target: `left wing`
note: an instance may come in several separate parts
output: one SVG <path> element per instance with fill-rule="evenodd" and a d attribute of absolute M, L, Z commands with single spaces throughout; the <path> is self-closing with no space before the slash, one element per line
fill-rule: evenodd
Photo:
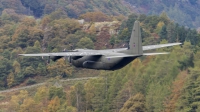
<path fill-rule="evenodd" d="M 168 44 L 152 45 L 144 46 L 143 47 L 143 51 L 148 50 L 160 48 L 172 46 L 179 45 L 183 43 L 170 43 Z"/>
<path fill-rule="evenodd" d="M 57 53 L 46 53 L 32 54 L 20 54 L 18 55 L 25 56 L 81 56 L 96 55 L 103 55 L 101 53 L 95 52 L 59 52 Z"/>

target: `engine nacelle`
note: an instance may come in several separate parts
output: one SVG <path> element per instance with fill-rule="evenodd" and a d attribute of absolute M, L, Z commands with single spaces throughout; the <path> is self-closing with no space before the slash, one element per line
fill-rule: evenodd
<path fill-rule="evenodd" d="M 90 61 L 86 61 L 84 62 L 83 63 L 83 67 L 93 69 L 103 69 L 104 67 L 103 63 L 101 62 Z"/>

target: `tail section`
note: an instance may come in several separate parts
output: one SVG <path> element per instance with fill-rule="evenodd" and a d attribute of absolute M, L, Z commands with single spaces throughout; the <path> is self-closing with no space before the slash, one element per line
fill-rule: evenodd
<path fill-rule="evenodd" d="M 135 21 L 132 32 L 131 37 L 129 43 L 128 54 L 141 55 L 143 55 L 142 40 L 141 36 L 140 25 L 139 21 Z"/>
<path fill-rule="evenodd" d="M 139 21 L 135 21 L 132 31 L 131 38 L 130 38 L 128 50 L 120 52 L 122 53 L 126 53 L 128 57 L 129 56 L 135 56 L 150 55 L 154 55 L 167 54 L 169 54 L 165 52 L 163 53 L 143 53 L 143 50 L 147 50 L 160 48 L 165 47 L 177 45 L 179 45 L 182 43 L 172 43 L 166 44 L 156 45 L 142 46 L 142 41 L 141 34 L 140 25 Z"/>

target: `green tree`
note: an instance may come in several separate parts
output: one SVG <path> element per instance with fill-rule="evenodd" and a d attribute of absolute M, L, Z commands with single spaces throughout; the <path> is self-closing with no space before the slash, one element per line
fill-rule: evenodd
<path fill-rule="evenodd" d="M 80 40 L 77 44 L 77 48 L 84 48 L 93 49 L 94 48 L 94 44 L 92 40 L 90 38 L 86 37 L 82 38 Z"/>
<path fill-rule="evenodd" d="M 160 20 L 164 22 L 166 24 L 168 24 L 170 21 L 169 17 L 167 16 L 166 12 L 162 12 L 159 17 L 160 17 Z"/>
<path fill-rule="evenodd" d="M 65 91 L 64 93 L 63 88 L 58 88 L 54 86 L 52 86 L 49 90 L 49 99 L 51 100 L 55 98 L 56 97 L 61 98 L 59 99 L 65 100 L 66 98 Z"/>
<path fill-rule="evenodd" d="M 112 48 L 113 48 L 115 44 L 115 40 L 116 40 L 114 36 L 113 35 L 110 39 L 110 41 L 109 41 L 112 46 Z"/>
<path fill-rule="evenodd" d="M 144 95 L 143 95 L 139 93 L 137 94 L 134 96 L 133 96 L 127 101 L 126 102 L 123 107 L 120 111 L 121 112 L 146 112 L 147 111 L 145 105 L 145 100 Z"/>
<path fill-rule="evenodd" d="M 12 70 L 12 66 L 11 62 L 7 59 L 2 57 L 0 57 L 0 61 L 1 59 L 0 64 L 0 75 L 1 73 L 0 77 L 0 81 L 1 89 L 5 87 L 6 87 L 6 81 L 5 81 L 7 77 L 11 71 Z"/>
<path fill-rule="evenodd" d="M 168 42 L 172 43 L 175 42 L 176 42 L 177 38 L 176 40 L 175 26 L 173 23 L 169 23 L 167 26 L 166 30 L 167 32 L 167 38 Z M 164 31 L 164 30 L 163 29 L 163 31 Z"/>
<path fill-rule="evenodd" d="M 197 111 L 200 107 L 199 99 L 200 97 L 199 93 L 200 91 L 199 80 L 200 82 L 200 73 L 199 66 L 200 68 L 199 58 L 198 58 L 200 54 L 200 52 L 197 52 L 194 57 L 194 68 L 190 68 L 189 71 L 189 75 L 187 77 L 188 79 L 183 89 L 182 88 L 182 93 L 178 102 L 177 107 L 177 111 Z"/>
<path fill-rule="evenodd" d="M 163 39 L 167 40 L 167 29 L 166 25 L 164 25 L 161 30 L 159 34 L 160 38 L 160 40 L 164 40 Z"/>

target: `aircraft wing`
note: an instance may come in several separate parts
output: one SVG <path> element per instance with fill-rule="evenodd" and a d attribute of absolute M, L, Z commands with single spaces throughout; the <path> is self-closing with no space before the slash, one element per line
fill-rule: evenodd
<path fill-rule="evenodd" d="M 143 51 L 148 50 L 160 48 L 172 46 L 179 45 L 183 43 L 170 43 L 168 44 L 152 45 L 144 46 L 143 47 Z"/>
<path fill-rule="evenodd" d="M 59 52 L 57 53 L 45 53 L 31 54 L 20 54 L 18 55 L 25 56 L 81 56 L 96 55 L 103 55 L 101 53 L 95 52 Z"/>

